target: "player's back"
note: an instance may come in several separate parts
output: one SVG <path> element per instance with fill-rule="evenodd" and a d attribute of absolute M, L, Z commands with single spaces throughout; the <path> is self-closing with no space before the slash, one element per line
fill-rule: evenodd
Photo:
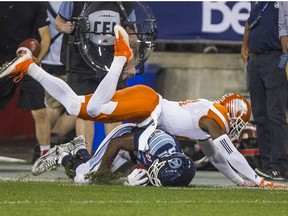
<path fill-rule="evenodd" d="M 176 152 L 182 152 L 179 142 L 175 139 L 175 137 L 159 129 L 156 129 L 151 135 L 148 140 L 149 149 L 145 152 L 139 151 L 136 154 L 136 161 L 139 163 L 143 163 L 149 166 L 153 163 L 154 160 L 161 158 L 164 156 L 168 156 Z M 135 132 L 135 136 L 138 137 L 141 135 Z M 137 130 L 141 131 L 141 128 Z M 139 139 L 135 139 L 133 140 L 138 140 L 139 142 Z"/>
<path fill-rule="evenodd" d="M 189 138 L 193 140 L 197 140 L 206 139 L 210 137 L 210 135 L 202 130 L 199 126 L 199 122 L 201 118 L 208 115 L 209 110 L 216 108 L 213 105 L 215 102 L 205 99 L 189 100 L 177 102 L 175 101 L 169 101 L 165 99 L 162 99 L 161 104 L 161 114 L 159 118 L 158 127 L 176 136 L 180 136 Z"/>

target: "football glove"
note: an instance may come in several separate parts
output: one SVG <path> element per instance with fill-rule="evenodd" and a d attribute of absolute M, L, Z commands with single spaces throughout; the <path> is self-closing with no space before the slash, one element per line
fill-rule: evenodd
<path fill-rule="evenodd" d="M 149 182 L 148 176 L 147 173 L 148 173 L 147 170 L 143 169 L 134 169 L 127 177 L 127 181 L 124 182 L 124 185 L 133 186 L 146 186 Z"/>

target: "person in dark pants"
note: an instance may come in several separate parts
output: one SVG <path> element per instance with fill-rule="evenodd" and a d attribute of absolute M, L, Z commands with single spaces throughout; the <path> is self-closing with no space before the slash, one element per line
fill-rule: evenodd
<path fill-rule="evenodd" d="M 247 66 L 249 89 L 251 100 L 252 112 L 257 128 L 257 136 L 262 166 L 255 169 L 256 173 L 263 177 L 275 180 L 284 180 L 288 169 L 287 151 L 288 133 L 288 126 L 285 113 L 286 112 L 287 90 L 287 77 L 284 69 L 278 67 L 282 52 L 278 29 L 278 18 L 279 2 L 254 2 L 251 6 L 251 10 L 250 15 L 246 23 L 245 28 L 244 37 L 241 50 L 241 56 Z"/>
<path fill-rule="evenodd" d="M 31 38 L 37 39 L 40 43 L 40 52 L 35 61 L 38 65 L 39 64 L 48 51 L 50 43 L 49 23 L 45 7 L 38 2 L 0 2 L 0 63 L 2 64 L 15 58 L 17 46 L 26 39 Z M 44 99 L 44 90 L 42 86 L 29 77 L 25 77 L 15 84 L 12 77 L 7 77 L 0 80 L 0 111 L 5 108 L 14 95 L 18 87 L 20 90 L 20 94 L 17 106 L 19 108 L 27 109 L 31 110 L 31 113 L 35 122 L 35 133 L 37 141 L 40 145 L 37 145 L 39 154 L 32 157 L 32 163 L 39 157 L 47 153 L 50 147 L 50 124 Z"/>

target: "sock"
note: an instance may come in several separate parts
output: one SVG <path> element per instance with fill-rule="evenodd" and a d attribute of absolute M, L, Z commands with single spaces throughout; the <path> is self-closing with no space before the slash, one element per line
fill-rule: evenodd
<path fill-rule="evenodd" d="M 63 154 L 60 154 L 58 161 L 58 164 L 63 166 L 66 167 L 69 162 L 69 161 L 73 159 L 73 156 L 72 155 L 65 152 L 61 153 Z"/>
<path fill-rule="evenodd" d="M 40 154 L 41 156 L 46 154 L 49 150 L 50 149 L 50 145 L 44 145 L 46 146 L 40 145 L 40 151 L 41 153 Z"/>
<path fill-rule="evenodd" d="M 261 182 L 262 178 L 259 177 L 250 166 L 249 164 L 243 155 L 236 149 L 234 145 L 226 134 L 224 134 L 219 137 L 213 141 L 216 146 L 219 150 L 220 153 L 226 158 L 230 165 L 240 173 L 256 183 L 257 185 Z"/>
<path fill-rule="evenodd" d="M 77 150 L 76 149 L 72 152 L 74 153 L 75 151 L 75 155 L 80 157 L 83 161 L 83 162 L 87 162 L 91 157 L 89 153 L 86 148 L 82 148 Z"/>
<path fill-rule="evenodd" d="M 100 114 L 102 110 L 101 111 L 101 106 L 106 103 L 110 102 L 115 93 L 117 86 L 118 81 L 124 65 L 126 62 L 126 57 L 120 56 L 116 56 L 118 57 L 115 57 L 107 74 L 101 82 L 93 94 L 88 103 L 87 107 L 87 111 L 90 116 L 96 116 Z"/>
<path fill-rule="evenodd" d="M 28 71 L 28 75 L 29 75 L 34 79 L 40 83 L 48 93 L 63 105 L 68 113 L 71 115 L 76 116 L 78 115 L 80 111 L 81 103 L 85 100 L 84 96 L 79 96 L 71 89 L 67 83 L 60 79 L 49 74 L 36 64 L 30 64 Z"/>

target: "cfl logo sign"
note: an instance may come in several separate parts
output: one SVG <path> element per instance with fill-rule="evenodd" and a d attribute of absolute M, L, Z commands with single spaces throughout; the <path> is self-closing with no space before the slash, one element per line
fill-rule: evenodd
<path fill-rule="evenodd" d="M 202 23 L 202 31 L 204 32 L 215 33 L 220 33 L 224 32 L 229 29 L 230 25 L 235 32 L 239 34 L 243 34 L 244 32 L 244 26 L 240 24 L 240 21 L 243 21 L 245 23 L 249 16 L 250 9 L 251 7 L 251 3 L 249 2 L 236 2 L 232 8 L 230 8 L 226 5 L 224 1 L 222 2 L 210 2 L 206 1 L 208 2 L 203 2 Z M 212 23 L 212 17 L 213 13 L 221 14 L 222 18 L 221 22 L 219 23 Z"/>

